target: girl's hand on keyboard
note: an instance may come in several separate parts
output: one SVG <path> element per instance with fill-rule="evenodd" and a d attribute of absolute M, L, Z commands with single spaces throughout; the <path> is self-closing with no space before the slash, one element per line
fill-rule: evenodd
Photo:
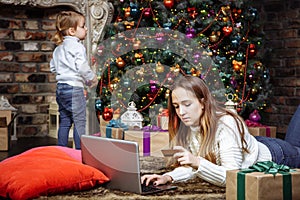
<path fill-rule="evenodd" d="M 168 183 L 168 182 L 172 182 L 172 178 L 168 175 L 161 175 L 154 174 L 150 175 L 145 175 L 141 177 L 141 181 L 143 185 L 145 183 L 147 186 L 152 182 L 153 185 L 156 186 Z"/>

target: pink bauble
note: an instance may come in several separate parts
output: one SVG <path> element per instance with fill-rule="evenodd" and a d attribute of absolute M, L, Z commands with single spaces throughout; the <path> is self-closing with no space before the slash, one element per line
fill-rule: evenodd
<path fill-rule="evenodd" d="M 258 111 L 259 110 L 254 110 L 249 116 L 249 120 L 256 122 L 259 122 L 261 119 L 261 117 Z"/>

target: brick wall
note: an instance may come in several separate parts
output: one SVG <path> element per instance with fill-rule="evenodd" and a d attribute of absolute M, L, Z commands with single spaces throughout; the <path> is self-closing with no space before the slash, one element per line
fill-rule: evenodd
<path fill-rule="evenodd" d="M 17 137 L 36 136 L 43 136 L 48 134 L 48 113 L 49 103 L 55 101 L 55 91 L 56 87 L 55 80 L 55 76 L 49 71 L 49 61 L 53 50 L 56 45 L 50 40 L 54 32 L 55 26 L 54 21 L 57 12 L 63 8 L 52 8 L 48 9 L 19 6 L 4 6 L 0 6 L 0 95 L 4 95 L 14 107 L 19 109 L 20 114 L 17 118 Z"/>
<path fill-rule="evenodd" d="M 6 96 L 15 108 L 16 107 L 22 112 L 17 119 L 18 137 L 35 136 L 47 135 L 48 131 L 48 109 L 50 101 L 55 101 L 55 77 L 49 71 L 49 61 L 54 45 L 50 40 L 51 35 L 54 29 L 54 17 L 59 10 L 63 9 L 62 7 L 50 8 L 45 9 L 5 5 L 7 6 L 0 6 L 0 94 Z M 267 54 L 264 63 L 270 70 L 274 94 L 272 108 L 263 114 L 263 123 L 278 126 L 278 136 L 283 138 L 289 122 L 293 114 L 300 102 L 300 55 L 300 2 L 297 0 L 252 0 L 253 4 L 257 8 L 265 34 L 266 43 L 265 44 Z"/>
<path fill-rule="evenodd" d="M 278 128 L 277 132 L 279 137 L 283 137 L 286 132 L 290 119 L 300 103 L 300 33 L 300 0 L 254 0 L 254 5 L 258 10 L 265 35 L 265 41 L 266 39 L 265 47 L 267 51 L 266 57 L 263 63 L 270 69 L 271 77 L 271 81 L 273 88 L 274 95 L 272 99 L 272 108 L 264 115 L 263 119 L 266 124 L 274 125 Z"/>

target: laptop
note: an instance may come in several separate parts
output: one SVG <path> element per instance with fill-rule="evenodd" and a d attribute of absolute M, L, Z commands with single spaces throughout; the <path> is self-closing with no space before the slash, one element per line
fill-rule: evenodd
<path fill-rule="evenodd" d="M 144 195 L 149 194 L 160 192 L 167 190 L 176 189 L 176 186 L 169 185 L 151 186 L 146 186 L 141 184 L 141 178 L 139 158 L 138 143 L 133 141 L 129 141 L 95 136 L 87 135 L 81 135 L 81 142 L 82 162 L 99 170 L 103 172 L 110 180 L 104 186 L 110 189 L 114 189 L 127 192 L 131 192 Z"/>

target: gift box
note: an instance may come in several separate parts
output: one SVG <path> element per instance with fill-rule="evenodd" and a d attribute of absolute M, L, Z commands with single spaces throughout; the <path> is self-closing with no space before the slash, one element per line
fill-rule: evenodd
<path fill-rule="evenodd" d="M 140 130 L 128 130 L 124 132 L 124 138 L 125 140 L 134 141 L 138 143 L 140 156 L 150 156 L 161 157 L 163 156 L 161 152 L 162 149 L 168 149 L 169 147 L 169 134 L 168 132 L 163 130 L 156 126 L 147 126 L 145 127 L 144 127 Z"/>
<path fill-rule="evenodd" d="M 264 125 L 258 122 L 256 122 L 249 120 L 245 120 L 245 122 L 248 127 L 248 129 L 251 135 L 256 136 L 263 136 L 276 138 L 276 132 L 277 128 L 274 126 L 270 126 Z"/>
<path fill-rule="evenodd" d="M 113 119 L 109 121 L 109 122 L 101 124 L 100 129 L 100 133 L 101 137 L 104 137 L 118 139 L 124 139 L 124 131 L 128 129 L 128 127 L 119 120 L 115 120 Z"/>
<path fill-rule="evenodd" d="M 7 118 L 5 117 L 0 117 L 0 151 L 7 151 L 9 148 L 9 137 L 7 123 Z"/>
<path fill-rule="evenodd" d="M 280 199 L 285 200 L 300 200 L 300 192 L 299 188 L 300 184 L 300 169 L 290 169 L 286 166 L 282 165 L 277 165 L 272 162 L 260 162 L 253 168 L 241 170 L 228 170 L 226 176 L 226 199 L 235 200 L 276 200 Z M 265 169 L 267 170 L 256 170 L 262 167 L 259 165 L 265 165 L 267 163 Z M 270 163 L 276 166 L 274 167 L 270 167 Z"/>
<path fill-rule="evenodd" d="M 157 126 L 164 130 L 168 130 L 168 124 L 169 120 L 168 111 L 169 110 L 165 109 L 157 116 Z"/>
<path fill-rule="evenodd" d="M 10 147 L 10 128 L 9 126 L 11 122 L 12 118 L 12 111 L 8 110 L 1 110 L 0 113 L 0 151 L 8 151 Z"/>
<path fill-rule="evenodd" d="M 251 135 L 256 136 L 263 136 L 276 138 L 276 133 L 277 127 L 273 126 L 266 126 L 262 127 L 248 127 L 248 129 Z"/>

